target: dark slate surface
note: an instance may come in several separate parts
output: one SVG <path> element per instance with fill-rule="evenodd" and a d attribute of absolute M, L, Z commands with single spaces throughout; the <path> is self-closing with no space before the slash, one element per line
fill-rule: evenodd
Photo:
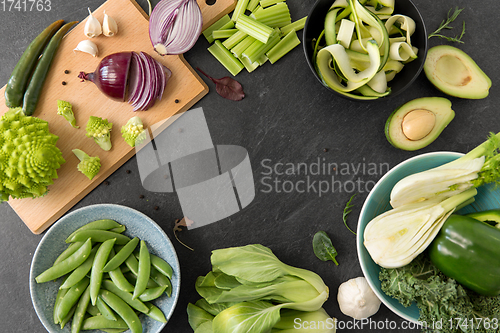
<path fill-rule="evenodd" d="M 498 105 L 500 101 L 498 80 L 498 19 L 500 3 L 492 0 L 447 1 L 415 0 L 422 13 L 428 30 L 433 31 L 446 16 L 448 9 L 456 5 L 465 8 L 450 35 L 458 33 L 462 20 L 466 20 L 466 33 L 459 47 L 472 56 L 493 81 L 489 97 L 481 100 L 463 100 L 450 97 L 457 117 L 433 144 L 417 152 L 406 152 L 395 149 L 386 141 L 383 130 L 386 119 L 395 108 L 411 99 L 427 96 L 445 96 L 433 87 L 422 74 L 404 94 L 375 103 L 351 102 L 334 96 L 320 85 L 310 72 L 300 47 L 274 65 L 267 64 L 251 74 L 243 72 L 237 78 L 244 86 L 247 97 L 241 102 L 226 101 L 217 95 L 212 83 L 207 81 L 212 91 L 195 106 L 203 107 L 213 140 L 217 144 L 232 144 L 245 147 L 249 153 L 256 185 L 256 197 L 250 206 L 241 212 L 212 225 L 182 233 L 181 239 L 196 249 L 193 253 L 174 241 L 182 269 L 181 296 L 173 317 L 163 332 L 190 332 L 185 309 L 188 303 L 198 300 L 194 287 L 196 277 L 207 273 L 210 268 L 210 251 L 219 248 L 257 243 L 269 246 L 284 262 L 315 271 L 321 275 L 331 290 L 330 300 L 324 306 L 330 315 L 344 321 L 349 319 L 340 312 L 336 299 L 336 292 L 340 283 L 363 274 L 357 258 L 355 237 L 342 224 L 342 209 L 352 193 L 352 188 L 345 188 L 320 196 L 316 193 L 285 192 L 281 187 L 270 190 L 269 181 L 265 179 L 266 165 L 304 162 L 310 164 L 319 160 L 329 163 L 373 163 L 393 166 L 408 158 L 424 152 L 447 150 L 465 152 L 482 142 L 489 131 L 499 131 Z M 28 281 L 31 258 L 42 235 L 33 235 L 7 204 L 0 204 L 0 319 L 2 332 L 45 332 L 31 304 Z M 109 185 L 101 184 L 70 210 L 98 203 L 115 203 L 131 207 L 145 213 L 160 224 L 171 238 L 174 220 L 183 216 L 176 194 L 147 193 L 141 186 L 135 157 L 108 178 Z M 84 20 L 87 7 L 95 8 L 102 3 L 98 0 L 52 1 L 51 11 L 26 13 L 4 10 L 0 1 L 1 32 L 0 37 L 0 83 L 5 84 L 21 53 L 38 32 L 56 19 Z M 206 50 L 208 43 L 201 39 L 185 56 L 188 62 L 203 69 L 217 78 L 229 75 Z M 319 261 L 314 256 L 311 245 L 312 237 L 317 230 L 325 230 L 330 234 L 339 254 L 340 266 Z M 351 168 L 347 174 L 335 176 L 344 184 L 353 181 L 363 185 L 379 179 L 385 171 L 374 174 L 356 172 Z M 314 0 L 289 0 L 293 18 L 306 16 Z M 354 227 L 367 192 L 366 188 L 358 188 L 349 222 Z M 371 319 L 376 322 L 393 321 L 400 327 L 403 321 L 384 306 Z M 370 329 L 366 327 L 348 330 L 359 332 L 377 331 L 406 332 L 419 330 L 389 329 Z M 296 182 L 305 176 L 273 175 L 273 179 Z M 448 42 L 433 37 L 430 46 Z M 319 175 L 316 180 L 329 180 L 329 175 Z"/>

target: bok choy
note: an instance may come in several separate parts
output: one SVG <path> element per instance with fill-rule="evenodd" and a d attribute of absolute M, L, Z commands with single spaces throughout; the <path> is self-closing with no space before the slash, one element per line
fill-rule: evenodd
<path fill-rule="evenodd" d="M 194 332 L 239 333 L 284 332 L 295 328 L 285 323 L 290 323 L 285 314 L 295 313 L 296 318 L 315 316 L 321 321 L 332 320 L 331 330 L 307 330 L 311 332 L 334 332 L 333 318 L 329 317 L 322 309 L 323 303 L 327 300 L 329 292 L 328 288 L 316 273 L 284 264 L 273 254 L 271 250 L 259 244 L 223 249 L 213 251 L 211 259 L 213 269 L 205 276 L 199 277 L 196 282 L 196 289 L 203 298 L 194 305 L 190 303 L 188 310 L 189 321 Z"/>

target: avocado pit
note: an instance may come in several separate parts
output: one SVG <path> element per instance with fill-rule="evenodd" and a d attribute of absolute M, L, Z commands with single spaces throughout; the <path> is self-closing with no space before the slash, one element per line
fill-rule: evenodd
<path fill-rule="evenodd" d="M 402 122 L 402 132 L 409 140 L 413 141 L 417 141 L 422 139 L 429 135 L 434 127 L 436 122 L 436 117 L 434 113 L 428 110 L 422 109 L 416 109 L 412 110 L 405 115 Z"/>

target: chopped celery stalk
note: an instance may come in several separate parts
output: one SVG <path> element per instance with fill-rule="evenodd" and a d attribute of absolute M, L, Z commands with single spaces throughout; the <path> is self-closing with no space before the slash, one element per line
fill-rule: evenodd
<path fill-rule="evenodd" d="M 239 31 L 236 29 L 225 29 L 221 30 L 217 30 L 213 31 L 212 36 L 215 39 L 223 39 L 231 37 L 234 34 Z"/>
<path fill-rule="evenodd" d="M 282 27 L 286 25 L 291 24 L 291 19 L 290 12 L 288 6 L 285 2 L 280 2 L 275 5 L 265 8 L 257 10 L 256 12 L 251 14 L 251 17 L 262 23 L 274 28 L 277 27 Z"/>
<path fill-rule="evenodd" d="M 282 35 L 287 35 L 289 32 L 293 30 L 297 32 L 298 31 L 304 28 L 306 20 L 307 20 L 307 16 L 303 17 L 303 18 L 285 26 L 280 29 Z"/>
<path fill-rule="evenodd" d="M 352 37 L 354 32 L 355 24 L 355 23 L 351 21 L 346 19 L 342 19 L 341 21 L 339 30 L 337 36 L 337 41 L 343 46 L 347 49 L 348 49 L 351 43 Z"/>
<path fill-rule="evenodd" d="M 268 7 L 274 5 L 278 3 L 284 2 L 286 0 L 260 0 L 260 4 L 262 8 Z"/>
<path fill-rule="evenodd" d="M 251 12 L 252 12 L 256 9 L 259 4 L 259 1 L 261 0 L 250 0 L 248 4 L 246 9 Z"/>
<path fill-rule="evenodd" d="M 234 47 L 231 49 L 231 53 L 233 53 L 234 54 L 236 58 L 240 58 L 242 54 L 256 39 L 251 36 L 247 36 L 244 40 L 239 43 Z"/>
<path fill-rule="evenodd" d="M 215 42 L 212 36 L 212 32 L 220 29 L 226 24 L 231 21 L 229 15 L 225 15 L 202 32 L 204 33 L 203 34 L 209 43 Z"/>
<path fill-rule="evenodd" d="M 257 62 L 252 63 L 249 59 L 245 57 L 244 57 L 239 58 L 239 59 L 249 73 L 253 72 L 254 70 L 260 66 L 261 65 Z"/>
<path fill-rule="evenodd" d="M 227 50 L 219 40 L 215 40 L 214 44 L 208 48 L 208 50 L 233 76 L 236 76 L 244 67 L 242 63 L 237 59 L 233 55 L 229 50 Z"/>
<path fill-rule="evenodd" d="M 268 43 L 267 42 L 270 36 L 274 30 L 270 27 L 247 16 L 243 14 L 241 14 L 236 23 L 236 28 L 239 29 L 247 34 L 264 43 Z"/>
<path fill-rule="evenodd" d="M 260 57 L 266 53 L 280 41 L 280 36 L 278 30 L 277 30 L 272 34 L 267 43 L 263 43 L 257 40 L 256 40 L 244 51 L 242 55 L 247 58 L 253 63 L 257 61 Z"/>
<path fill-rule="evenodd" d="M 239 17 L 244 14 L 247 8 L 249 1 L 250 0 L 238 0 L 235 8 L 232 15 L 231 20 L 235 22 L 238 21 Z"/>
<path fill-rule="evenodd" d="M 222 43 L 225 48 L 230 49 L 231 49 L 248 36 L 245 32 L 239 31 L 232 36 L 227 39 Z"/>
<path fill-rule="evenodd" d="M 263 55 L 257 60 L 260 66 L 261 66 L 267 62 L 268 60 L 268 58 L 265 54 Z"/>
<path fill-rule="evenodd" d="M 295 31 L 292 31 L 286 35 L 283 39 L 267 52 L 266 55 L 269 59 L 272 65 L 273 64 L 290 51 L 298 45 L 300 44 L 300 40 L 299 40 Z"/>

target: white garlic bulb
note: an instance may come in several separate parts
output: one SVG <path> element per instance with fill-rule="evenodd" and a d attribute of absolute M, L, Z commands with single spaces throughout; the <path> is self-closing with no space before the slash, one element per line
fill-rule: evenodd
<path fill-rule="evenodd" d="M 118 27 L 116 22 L 113 18 L 109 16 L 104 12 L 103 27 L 103 34 L 108 37 L 114 36 L 118 31 Z"/>
<path fill-rule="evenodd" d="M 91 38 L 99 36 L 102 32 L 102 28 L 100 23 L 92 14 L 90 10 L 90 8 L 88 8 L 89 13 L 89 17 L 87 19 L 84 29 L 84 33 L 87 37 Z"/>
<path fill-rule="evenodd" d="M 98 49 L 96 44 L 89 40 L 84 40 L 80 42 L 74 50 L 75 51 L 79 51 L 83 52 L 88 53 L 95 57 L 98 55 Z"/>
<path fill-rule="evenodd" d="M 356 277 L 358 278 L 351 279 L 343 283 L 339 286 L 337 298 L 340 309 L 344 314 L 358 320 L 367 318 L 376 313 L 379 309 L 381 302 L 369 285 L 365 277 Z"/>

